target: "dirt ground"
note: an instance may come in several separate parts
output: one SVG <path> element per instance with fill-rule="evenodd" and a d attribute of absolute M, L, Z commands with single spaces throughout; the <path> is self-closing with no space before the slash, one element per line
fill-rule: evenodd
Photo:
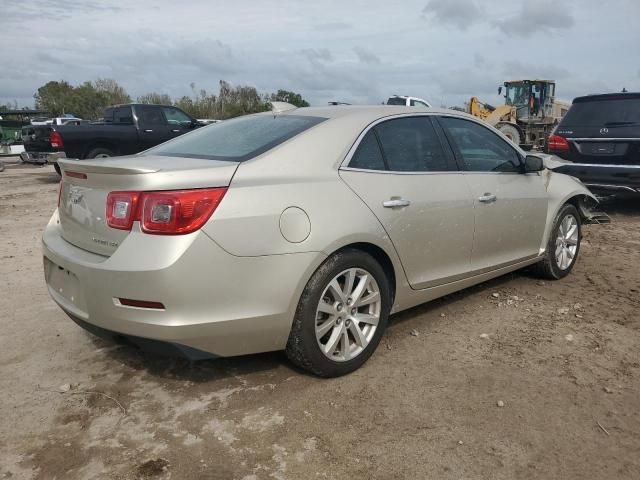
<path fill-rule="evenodd" d="M 49 298 L 43 281 L 40 235 L 56 203 L 57 177 L 52 169 L 9 165 L 0 177 L 0 479 L 172 478 L 233 479 L 636 479 L 640 478 L 640 203 L 611 203 L 605 207 L 612 217 L 611 226 L 586 226 L 581 256 L 573 273 L 560 282 L 542 282 L 520 271 L 395 316 L 377 352 L 363 368 L 348 377 L 324 381 L 293 369 L 280 352 L 196 363 L 156 357 L 94 338 L 72 323 Z"/>

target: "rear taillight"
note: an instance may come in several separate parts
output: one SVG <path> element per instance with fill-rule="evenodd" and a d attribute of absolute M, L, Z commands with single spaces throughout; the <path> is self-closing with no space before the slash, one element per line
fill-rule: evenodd
<path fill-rule="evenodd" d="M 147 233 L 160 234 L 184 234 L 192 232 L 202 227 L 206 221 L 210 218 L 226 192 L 227 188 L 171 191 L 157 192 L 146 192 L 141 195 L 140 208 L 141 214 L 140 218 L 142 230 Z"/>
<path fill-rule="evenodd" d="M 133 223 L 136 219 L 138 200 L 140 195 L 139 192 L 110 192 L 107 198 L 106 215 L 107 225 L 113 228 L 125 230 L 131 230 Z"/>
<path fill-rule="evenodd" d="M 564 137 L 554 134 L 549 137 L 548 144 L 547 143 L 549 152 L 556 151 L 569 151 L 569 143 Z"/>
<path fill-rule="evenodd" d="M 49 142 L 52 148 L 62 150 L 64 147 L 64 145 L 62 137 L 59 132 L 55 131 L 52 131 L 49 136 Z"/>
<path fill-rule="evenodd" d="M 197 230 L 203 226 L 211 216 L 227 191 L 227 187 L 204 189 L 148 192 L 111 192 L 107 199 L 107 224 L 111 227 L 130 231 L 134 221 L 140 221 L 142 231 L 151 234 L 177 235 L 190 233 Z"/>

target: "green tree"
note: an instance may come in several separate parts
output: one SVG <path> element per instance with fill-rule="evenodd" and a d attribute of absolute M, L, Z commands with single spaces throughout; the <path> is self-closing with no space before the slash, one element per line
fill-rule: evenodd
<path fill-rule="evenodd" d="M 99 79 L 93 82 L 87 81 L 75 87 L 65 81 L 51 81 L 39 88 L 34 96 L 36 108 L 40 108 L 49 111 L 52 116 L 59 116 L 70 113 L 82 118 L 93 119 L 98 118 L 105 107 L 116 104 L 129 103 L 131 100 L 125 89 L 112 79 Z"/>
<path fill-rule="evenodd" d="M 171 98 L 168 94 L 163 94 L 152 92 L 138 97 L 137 100 L 138 103 L 149 104 L 153 104 L 170 105 L 174 104 Z"/>
<path fill-rule="evenodd" d="M 278 101 L 285 102 L 289 103 L 298 107 L 308 107 L 310 104 L 302 98 L 301 94 L 285 90 L 279 89 L 276 93 L 272 93 L 270 97 L 270 101 Z"/>

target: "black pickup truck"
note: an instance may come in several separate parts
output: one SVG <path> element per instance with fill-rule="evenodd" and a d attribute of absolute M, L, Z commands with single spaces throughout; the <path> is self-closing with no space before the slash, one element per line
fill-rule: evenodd
<path fill-rule="evenodd" d="M 135 154 L 183 134 L 203 125 L 180 109 L 170 106 L 143 104 L 127 104 L 113 106 L 105 109 L 101 120 L 93 123 L 63 126 L 43 125 L 31 125 L 23 127 L 22 134 L 25 151 L 21 156 L 23 161 L 33 163 L 53 163 L 59 173 L 56 160 L 63 157 L 85 159 Z"/>

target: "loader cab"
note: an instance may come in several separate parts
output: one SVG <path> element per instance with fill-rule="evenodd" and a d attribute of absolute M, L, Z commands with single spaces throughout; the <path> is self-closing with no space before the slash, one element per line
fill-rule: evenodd
<path fill-rule="evenodd" d="M 505 91 L 505 104 L 516 108 L 516 117 L 518 121 L 525 122 L 534 122 L 552 116 L 553 99 L 555 95 L 555 82 L 544 80 L 523 80 L 521 81 L 512 81 L 504 83 Z"/>

